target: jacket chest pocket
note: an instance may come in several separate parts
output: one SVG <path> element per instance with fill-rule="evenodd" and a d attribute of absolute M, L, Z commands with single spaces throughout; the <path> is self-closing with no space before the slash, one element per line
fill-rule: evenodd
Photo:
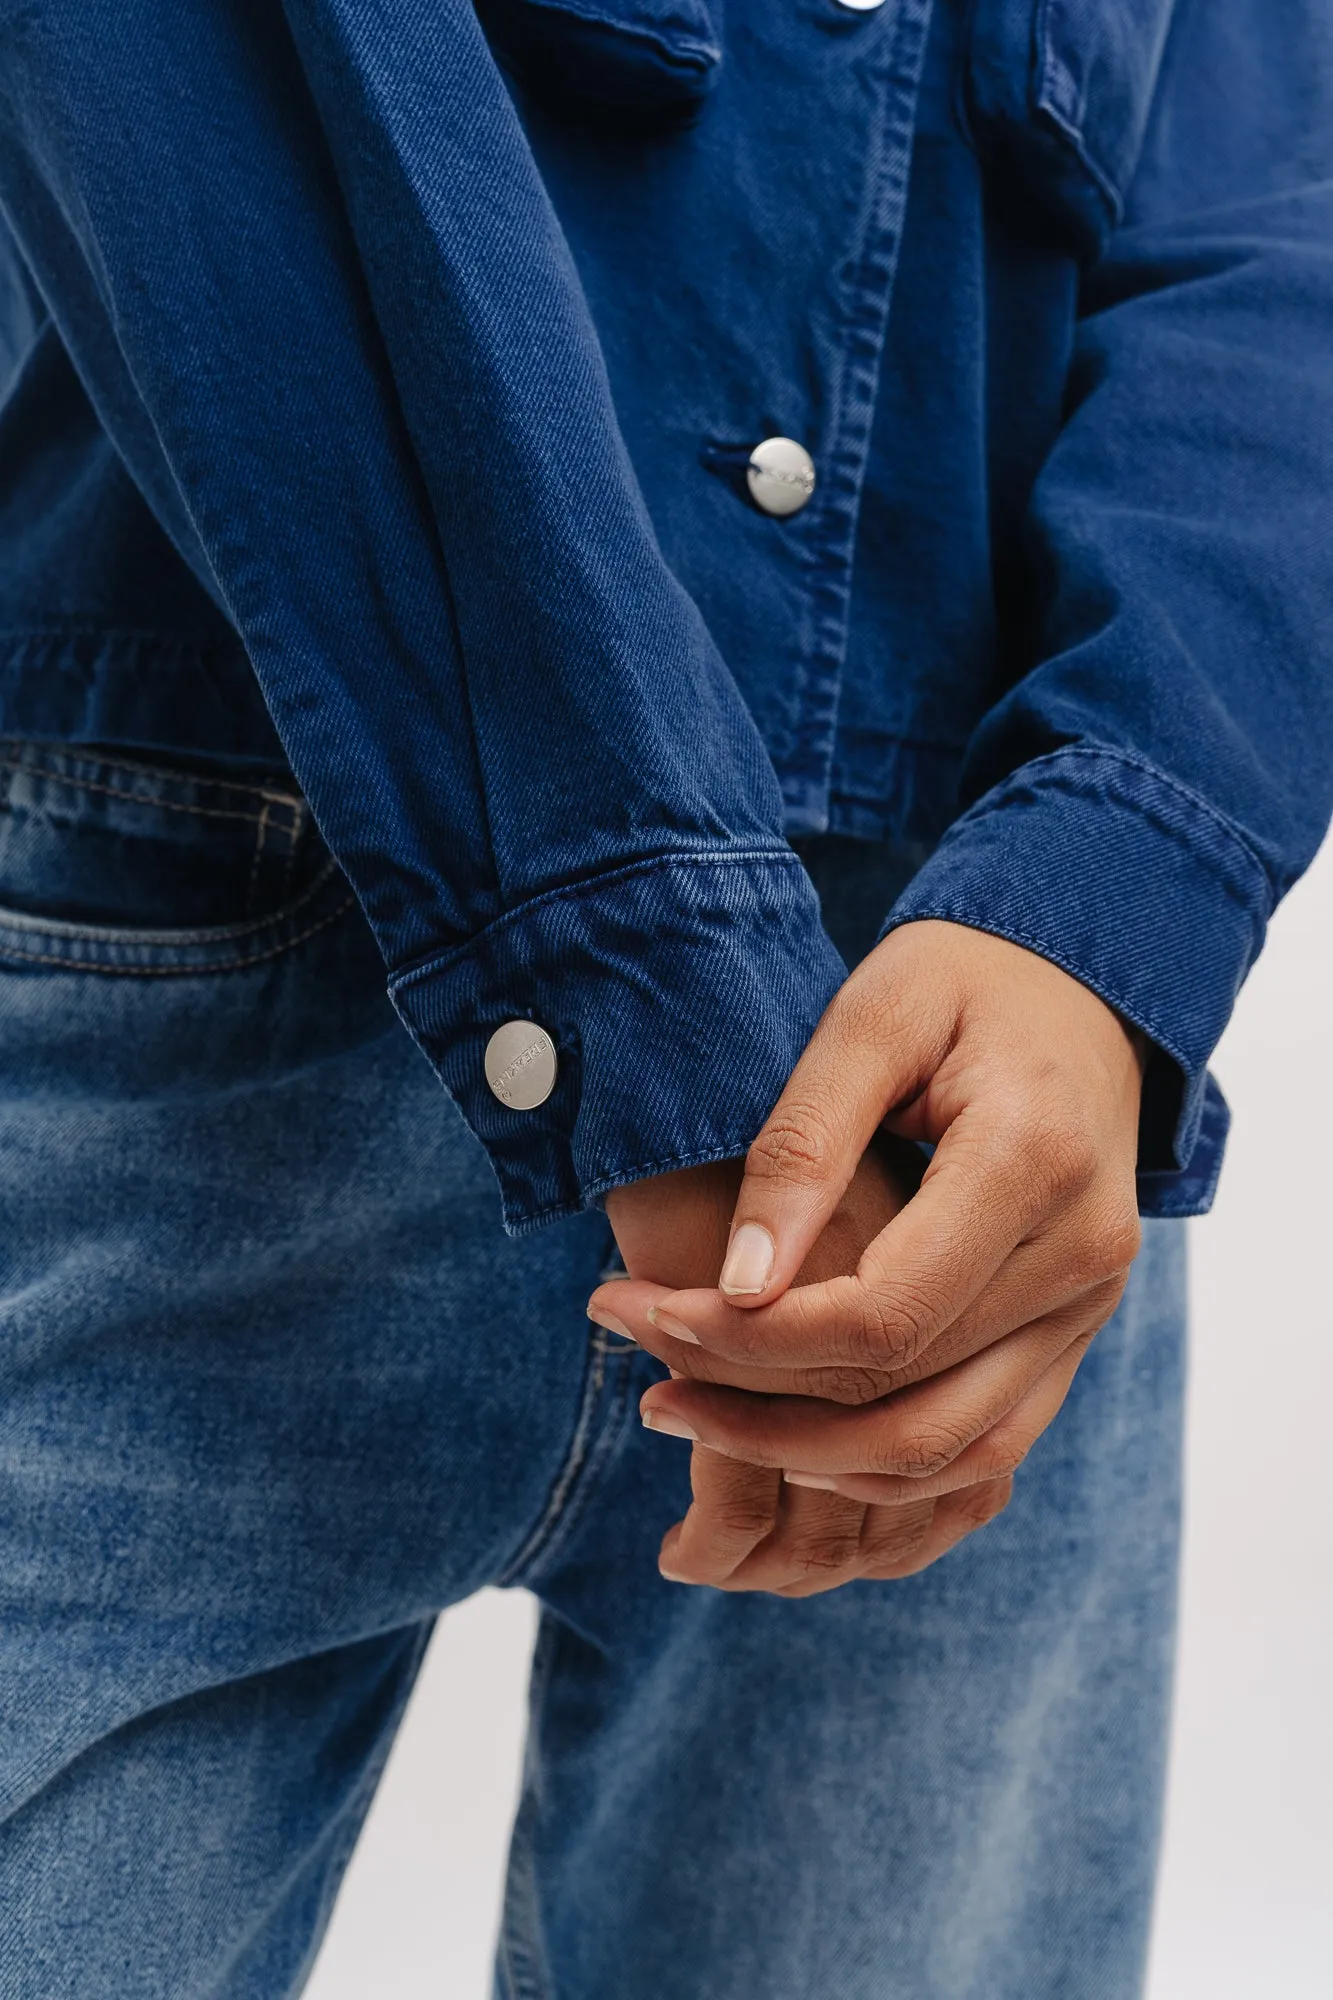
<path fill-rule="evenodd" d="M 646 127 L 687 123 L 696 115 L 717 80 L 722 58 L 721 38 L 706 0 L 476 0 L 476 11 L 496 56 L 522 87 L 541 100 L 604 124 L 642 131 Z"/>
<path fill-rule="evenodd" d="M 1055 200 L 1094 252 L 1119 220 L 1144 137 L 1161 60 L 1178 0 L 975 0 L 968 54 L 967 87 L 969 120 L 980 145 L 996 147 L 1018 166 L 1034 192 Z"/>

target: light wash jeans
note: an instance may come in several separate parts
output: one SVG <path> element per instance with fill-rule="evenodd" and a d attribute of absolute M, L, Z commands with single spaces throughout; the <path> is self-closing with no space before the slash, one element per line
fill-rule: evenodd
<path fill-rule="evenodd" d="M 1127 2000 L 1140 1990 L 1157 1841 L 1175 1597 L 1183 1302 L 1180 1225 L 1152 1224 L 1129 1290 L 998 1520 L 924 1575 L 796 1602 L 670 1586 L 655 1571 L 658 1539 L 687 1503 L 687 1448 L 643 1432 L 635 1407 L 657 1364 L 586 1321 L 584 1304 L 613 1250 L 604 1218 L 591 1214 L 516 1244 L 502 1237 L 489 1167 L 392 1013 L 371 936 L 296 797 L 281 786 L 12 741 L 0 751 L 0 1928 L 0 1993 L 8 2000 L 270 2000 L 300 1992 L 438 1611 L 489 1582 L 532 1590 L 543 1605 L 524 1793 L 515 1831 L 496 1985 L 503 2000 Z M 854 951 L 892 899 L 884 864 L 817 842 L 808 854 L 839 936 Z"/>

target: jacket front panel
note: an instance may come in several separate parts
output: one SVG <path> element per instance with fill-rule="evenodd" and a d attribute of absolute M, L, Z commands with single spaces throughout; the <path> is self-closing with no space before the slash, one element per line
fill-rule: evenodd
<path fill-rule="evenodd" d="M 6 277 L 7 398 L 0 414 L 0 727 L 133 743 L 165 688 L 196 747 L 291 762 L 382 943 L 400 1009 L 494 1158 L 513 1227 L 578 1206 L 624 1178 L 744 1148 L 839 976 L 783 835 L 826 828 L 940 843 L 890 920 L 939 915 L 1006 935 L 1068 967 L 1154 1042 L 1142 1160 L 1144 1204 L 1175 1213 L 1209 1199 L 1224 1117 L 1204 1067 L 1275 901 L 1313 852 L 1328 810 L 1329 698 L 1318 650 L 1333 591 L 1318 525 L 1333 454 L 1326 339 L 1333 49 L 1304 0 L 1225 0 L 1103 8 L 1090 0 L 840 1 L 486 0 L 481 16 L 431 0 L 205 5 L 187 29 L 161 0 L 128 3 L 117 63 L 93 63 L 87 0 L 0 1 L 0 200 L 19 249 Z M 513 1015 L 543 1022 L 560 1052 L 560 1084 L 541 1110 L 515 1115 L 488 1094 L 480 1051 Z M 808 451 L 814 491 L 790 514 L 756 506 L 747 461 L 772 437 Z M 725 1084 L 711 1062 L 720 1036 L 735 1044 Z"/>

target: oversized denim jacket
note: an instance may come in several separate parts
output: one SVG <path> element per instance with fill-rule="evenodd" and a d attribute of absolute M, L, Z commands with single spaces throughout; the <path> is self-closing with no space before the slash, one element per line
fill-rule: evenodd
<path fill-rule="evenodd" d="M 920 842 L 925 863 L 886 923 L 938 916 L 1010 937 L 1069 969 L 1150 1037 L 1140 1196 L 1148 1213 L 1191 1213 L 1211 1198 L 1226 1118 L 1205 1066 L 1278 899 L 1311 858 L 1328 816 L 1333 759 L 1333 17 L 1308 0 L 533 0 L 0 0 L 0 516 L 0 731 L 142 744 L 174 709 L 174 739 L 223 755 L 288 758 L 383 947 L 395 1004 L 494 1160 L 511 1229 L 574 1210 L 634 1176 L 739 1153 L 759 1126 L 842 973 L 789 836 L 823 829 Z M 541 1022 L 560 1051 L 558 1086 L 535 1111 L 497 1102 L 482 1073 L 487 1037 L 512 1016 Z M 804 442 L 817 468 L 811 503 L 783 521 L 755 509 L 743 475 L 753 445 L 776 434 Z"/>

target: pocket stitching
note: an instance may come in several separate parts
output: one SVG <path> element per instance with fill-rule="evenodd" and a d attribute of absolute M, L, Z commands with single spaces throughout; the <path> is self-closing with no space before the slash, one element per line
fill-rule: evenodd
<path fill-rule="evenodd" d="M 224 789 L 250 792 L 266 801 L 259 813 L 242 811 L 238 808 L 211 808 L 153 796 L 79 777 L 35 763 L 0 758 L 0 768 L 19 774 L 43 778 L 54 784 L 91 791 L 122 799 L 151 808 L 158 808 L 205 817 L 260 822 L 266 819 L 273 804 L 284 804 L 296 812 L 301 802 L 287 794 L 270 793 L 259 787 L 224 784 Z M 112 767 L 127 770 L 139 769 L 180 782 L 195 782 L 206 787 L 215 782 L 208 779 L 192 780 L 191 774 L 166 771 L 158 772 L 147 766 L 120 765 Z"/>
<path fill-rule="evenodd" d="M 11 946 L 0 935 L 0 963 L 14 959 L 100 976 L 143 978 L 210 975 L 244 969 L 282 955 L 332 924 L 356 903 L 355 895 L 349 894 L 330 912 L 292 937 L 261 951 L 223 961 L 203 964 L 118 966 L 96 960 L 30 952 Z M 152 935 L 166 944 L 181 944 L 189 934 L 160 933 L 138 933 L 138 942 Z M 107 942 L 130 943 L 136 942 L 134 934 L 115 933 L 105 937 Z M 253 929 L 266 928 L 281 918 L 267 920 Z M 198 938 L 207 934 L 195 933 Z"/>

